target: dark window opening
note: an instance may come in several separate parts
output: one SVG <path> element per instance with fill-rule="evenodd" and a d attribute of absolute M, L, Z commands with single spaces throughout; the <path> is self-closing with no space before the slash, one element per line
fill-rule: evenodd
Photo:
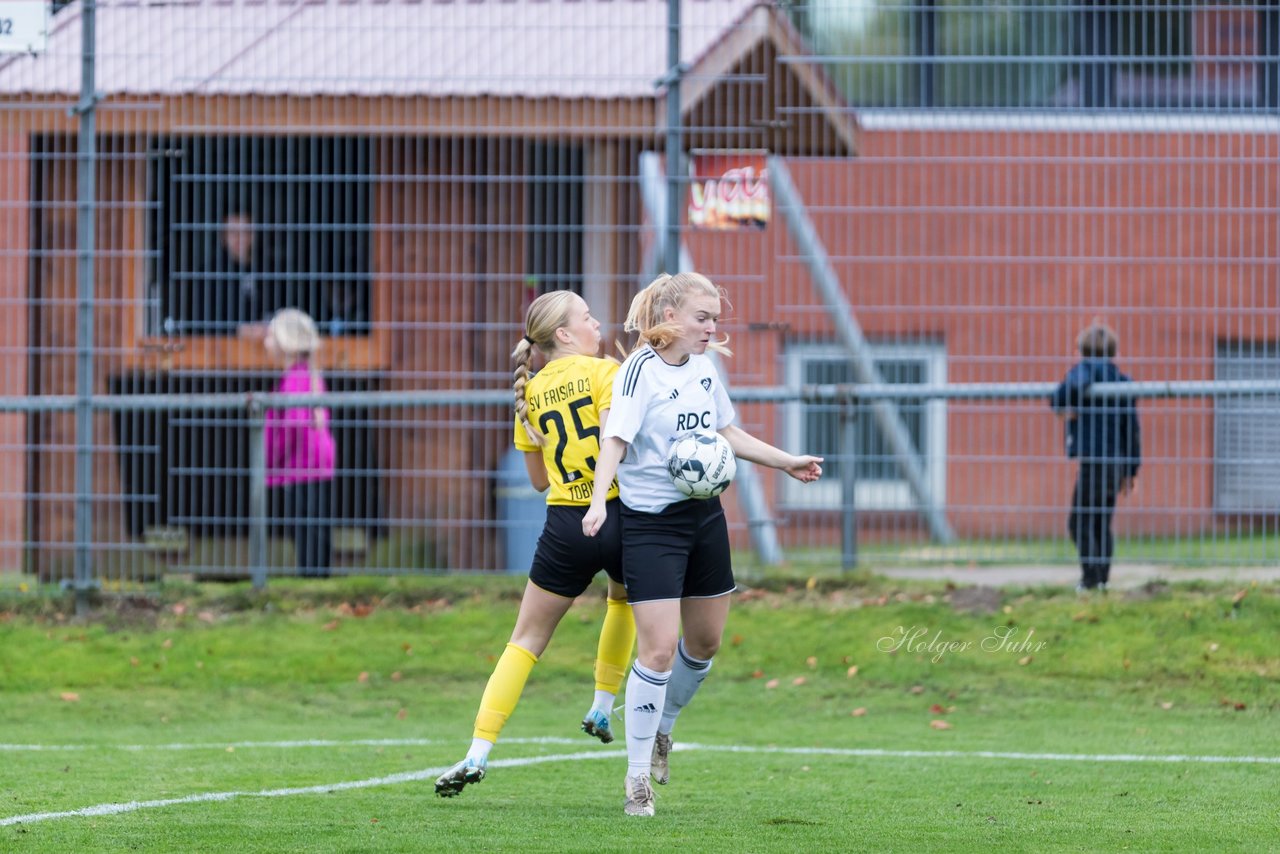
<path fill-rule="evenodd" d="M 370 292 L 371 150 L 368 140 L 339 138 L 191 137 L 154 140 L 149 153 L 151 216 L 148 231 L 150 257 L 148 332 L 153 335 L 232 335 L 244 324 L 266 321 L 279 308 L 296 307 L 311 315 L 324 335 L 367 335 L 372 321 Z"/>
<path fill-rule="evenodd" d="M 584 156 L 581 147 L 534 143 L 529 148 L 528 274 L 536 285 L 537 294 L 568 289 L 581 294 L 583 285 L 584 217 Z"/>
<path fill-rule="evenodd" d="M 118 447 L 116 457 L 125 501 L 125 523 L 130 536 L 141 537 L 146 529 L 156 526 L 180 526 L 200 537 L 239 537 L 247 534 L 249 523 L 249 424 L 242 412 L 188 410 L 179 412 L 120 411 L 111 415 Z M 332 494 L 332 523 L 365 528 L 372 537 L 384 535 L 378 476 L 377 433 L 368 409 L 332 409 L 330 414 L 339 465 L 334 478 Z M 273 391 L 275 376 L 179 375 L 133 374 L 111 377 L 109 385 L 111 395 L 218 394 Z M 363 392 L 377 389 L 376 380 L 349 376 L 325 378 L 330 392 Z M 277 507 L 272 521 L 281 522 Z"/>

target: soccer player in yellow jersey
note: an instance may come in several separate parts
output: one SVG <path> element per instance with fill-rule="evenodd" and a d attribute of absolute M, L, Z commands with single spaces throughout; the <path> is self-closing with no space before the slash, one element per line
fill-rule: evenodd
<path fill-rule="evenodd" d="M 513 633 L 487 684 L 475 722 L 472 745 L 465 758 L 437 779 L 434 790 L 442 797 L 452 797 L 485 777 L 488 756 L 509 716 L 513 713 L 529 674 L 573 600 L 584 592 L 601 568 L 609 575 L 607 607 L 595 665 L 595 701 L 582 722 L 582 730 L 606 743 L 613 741 L 609 714 L 631 657 L 636 629 L 622 582 L 620 519 L 617 484 L 609 486 L 607 524 L 595 538 L 583 535 L 583 519 L 593 494 L 595 464 L 612 397 L 617 362 L 600 357 L 600 323 L 592 317 L 586 301 L 568 290 L 546 293 L 531 304 L 526 316 L 524 337 L 514 348 L 515 446 L 524 452 L 528 475 L 535 489 L 548 492 L 546 522 L 538 543 Z M 545 367 L 530 379 L 529 368 L 534 346 L 548 359 Z"/>

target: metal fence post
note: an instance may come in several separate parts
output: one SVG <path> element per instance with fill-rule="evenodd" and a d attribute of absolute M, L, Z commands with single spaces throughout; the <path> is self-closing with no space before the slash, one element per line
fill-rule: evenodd
<path fill-rule="evenodd" d="M 250 483 L 249 506 L 249 554 L 252 585 L 255 590 L 265 589 L 267 576 L 266 541 L 266 521 L 265 448 L 264 443 L 265 423 L 264 408 L 260 400 L 251 397 L 248 406 L 249 430 L 249 473 Z"/>
<path fill-rule="evenodd" d="M 94 585 L 91 548 L 93 536 L 93 432 L 94 411 L 90 403 L 94 392 L 95 257 L 96 175 L 97 167 L 95 105 L 97 98 L 95 72 L 96 51 L 95 0 L 86 0 L 81 11 L 81 96 L 73 111 L 78 117 L 76 192 L 77 196 L 77 314 L 75 439 L 74 578 L 76 615 L 85 615 L 90 608 L 89 594 Z"/>
<path fill-rule="evenodd" d="M 681 190 L 681 178 L 682 152 L 681 79 L 683 71 L 680 61 L 680 35 L 681 17 L 680 0 L 667 0 L 668 22 L 666 116 L 666 170 L 667 178 L 666 221 L 662 242 L 663 246 L 662 259 L 666 273 L 673 275 L 679 271 L 680 251 L 680 208 L 683 197 Z"/>
<path fill-rule="evenodd" d="M 846 400 L 841 411 L 841 452 L 839 461 L 841 492 L 841 566 L 843 571 L 851 571 L 857 567 L 857 510 L 856 493 L 857 433 L 857 410 L 854 400 Z"/>

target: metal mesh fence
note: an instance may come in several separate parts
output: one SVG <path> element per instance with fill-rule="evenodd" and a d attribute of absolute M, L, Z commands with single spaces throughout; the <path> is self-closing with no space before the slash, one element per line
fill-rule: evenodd
<path fill-rule="evenodd" d="M 262 410 L 236 404 L 279 388 L 283 369 L 262 344 L 263 321 L 291 306 L 315 319 L 337 463 L 320 522 L 330 532 L 332 573 L 525 570 L 543 513 L 511 445 L 510 356 L 530 300 L 549 289 L 576 289 L 617 340 L 630 297 L 660 269 L 697 268 L 728 290 L 724 326 L 736 355 L 721 364 L 746 429 L 785 449 L 825 454 L 827 477 L 806 487 L 768 470 L 750 469 L 726 499 L 740 567 L 785 562 L 807 568 L 862 564 L 1002 561 L 1029 565 L 1075 561 L 1065 525 L 1075 474 L 1046 394 L 1078 360 L 1076 335 L 1096 318 L 1117 331 L 1120 369 L 1141 383 L 1202 383 L 1197 395 L 1153 391 L 1139 402 L 1143 468 L 1115 519 L 1120 561 L 1231 566 L 1280 559 L 1280 432 L 1273 426 L 1280 367 L 1280 10 L 1275 3 L 750 2 L 743 0 L 592 0 L 0 3 L 0 145 L 0 349 L 4 356 L 0 452 L 0 570 L 8 580 L 144 584 L 174 573 L 233 578 L 298 572 L 291 531 L 300 514 L 288 490 L 262 484 L 253 460 Z M 814 388 L 853 385 L 880 395 L 815 394 Z"/>

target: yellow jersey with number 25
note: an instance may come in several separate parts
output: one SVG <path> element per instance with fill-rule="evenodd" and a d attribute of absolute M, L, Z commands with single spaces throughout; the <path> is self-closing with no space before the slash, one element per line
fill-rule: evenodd
<path fill-rule="evenodd" d="M 619 367 L 613 360 L 591 356 L 574 355 L 555 359 L 548 363 L 527 382 L 525 389 L 529 420 L 548 440 L 541 449 L 531 440 L 519 419 L 515 419 L 514 445 L 522 452 L 542 451 L 550 483 L 546 503 L 560 505 L 589 505 L 594 485 L 594 473 L 600 447 L 601 425 L 600 412 L 611 407 L 614 377 Z M 610 500 L 618 495 L 618 487 L 615 481 L 607 495 Z"/>

